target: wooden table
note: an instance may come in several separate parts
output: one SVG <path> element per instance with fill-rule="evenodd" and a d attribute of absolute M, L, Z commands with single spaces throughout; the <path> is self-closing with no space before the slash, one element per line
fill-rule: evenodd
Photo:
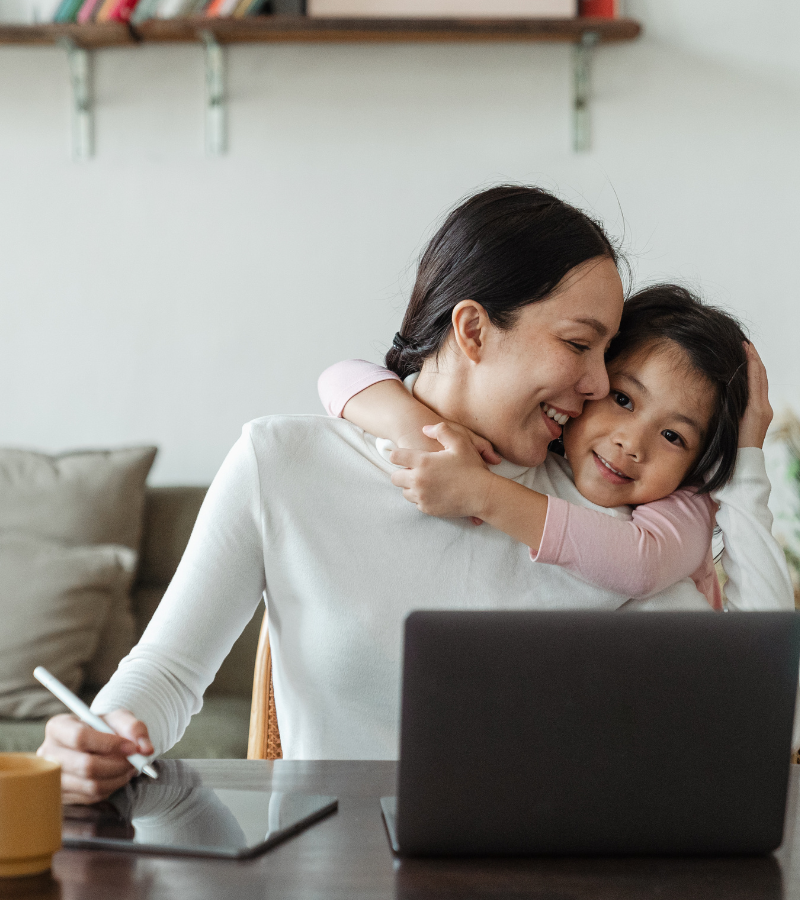
<path fill-rule="evenodd" d="M 269 789 L 338 795 L 340 811 L 259 858 L 243 861 L 173 858 L 103 851 L 61 850 L 54 859 L 53 877 L 0 883 L 0 897 L 36 898 L 42 900 L 122 900 L 148 898 L 179 900 L 250 900 L 308 898 L 355 900 L 359 898 L 405 900 L 506 897 L 563 900 L 586 897 L 598 900 L 800 900 L 800 766 L 793 766 L 785 842 L 776 857 L 729 859 L 540 859 L 396 860 L 389 850 L 377 798 L 394 792 L 395 763 L 380 762 L 236 761 L 192 761 L 210 787 Z"/>

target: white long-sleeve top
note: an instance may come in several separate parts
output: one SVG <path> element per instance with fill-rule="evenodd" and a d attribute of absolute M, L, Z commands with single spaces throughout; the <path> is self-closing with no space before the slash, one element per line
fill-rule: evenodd
<path fill-rule="evenodd" d="M 202 703 L 202 695 L 264 594 L 269 613 L 275 695 L 284 756 L 290 759 L 389 759 L 397 757 L 403 619 L 417 608 L 510 609 L 709 609 L 689 577 L 647 599 L 635 601 L 588 584 L 559 566 L 531 563 L 528 548 L 498 531 L 462 520 L 428 518 L 405 500 L 387 477 L 393 468 L 377 451 L 374 438 L 345 421 L 319 416 L 274 416 L 250 422 L 224 462 L 207 495 L 180 566 L 146 632 L 92 705 L 95 713 L 125 707 L 146 723 L 157 754 L 175 744 Z M 726 548 L 740 592 L 728 588 L 729 599 L 739 608 L 780 609 L 791 605 L 791 590 L 783 562 L 767 548 L 771 543 L 769 511 L 750 513 L 752 497 L 763 495 L 766 476 L 756 453 L 743 455 L 743 464 L 753 472 L 725 489 L 737 536 Z M 540 492 L 581 502 L 562 462 L 549 461 L 530 470 L 504 462 L 494 470 Z"/>

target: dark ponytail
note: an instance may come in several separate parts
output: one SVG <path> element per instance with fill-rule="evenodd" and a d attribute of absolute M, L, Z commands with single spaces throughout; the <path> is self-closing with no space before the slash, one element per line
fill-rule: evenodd
<path fill-rule="evenodd" d="M 602 226 L 574 207 L 538 187 L 500 186 L 475 194 L 452 211 L 424 251 L 402 327 L 385 358 L 386 366 L 402 378 L 421 369 L 425 360 L 440 353 L 450 332 L 452 311 L 458 303 L 469 298 L 483 305 L 493 325 L 504 330 L 513 327 L 520 309 L 547 297 L 571 269 L 593 258 L 606 257 L 617 263 L 617 254 Z"/>

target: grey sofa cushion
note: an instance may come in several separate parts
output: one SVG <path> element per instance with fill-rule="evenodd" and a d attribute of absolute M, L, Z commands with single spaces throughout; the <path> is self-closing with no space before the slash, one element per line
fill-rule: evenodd
<path fill-rule="evenodd" d="M 43 665 L 72 691 L 79 691 L 84 679 L 85 668 L 94 656 L 99 637 L 113 607 L 124 605 L 134 573 L 136 554 L 127 547 L 108 545 L 74 547 L 24 534 L 0 532 L 0 670 L 0 715 L 21 718 L 64 712 L 63 705 L 33 678 L 32 671 L 38 665 Z"/>
<path fill-rule="evenodd" d="M 74 545 L 114 544 L 124 546 L 138 552 L 142 534 L 145 482 L 156 454 L 155 446 L 123 449 L 73 452 L 55 456 L 19 449 L 0 449 L 0 531 L 13 531 Z M 106 682 L 135 641 L 135 630 L 128 598 L 123 596 L 112 607 L 97 645 L 97 653 L 87 666 L 87 682 L 100 685 Z"/>

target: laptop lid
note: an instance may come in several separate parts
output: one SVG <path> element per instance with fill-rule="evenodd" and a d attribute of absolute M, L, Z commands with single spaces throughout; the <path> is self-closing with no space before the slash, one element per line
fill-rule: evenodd
<path fill-rule="evenodd" d="M 402 854 L 716 854 L 768 852 L 781 844 L 800 648 L 800 613 L 649 613 L 421 611 L 411 614 L 406 621 L 400 757 L 395 835 Z"/>

